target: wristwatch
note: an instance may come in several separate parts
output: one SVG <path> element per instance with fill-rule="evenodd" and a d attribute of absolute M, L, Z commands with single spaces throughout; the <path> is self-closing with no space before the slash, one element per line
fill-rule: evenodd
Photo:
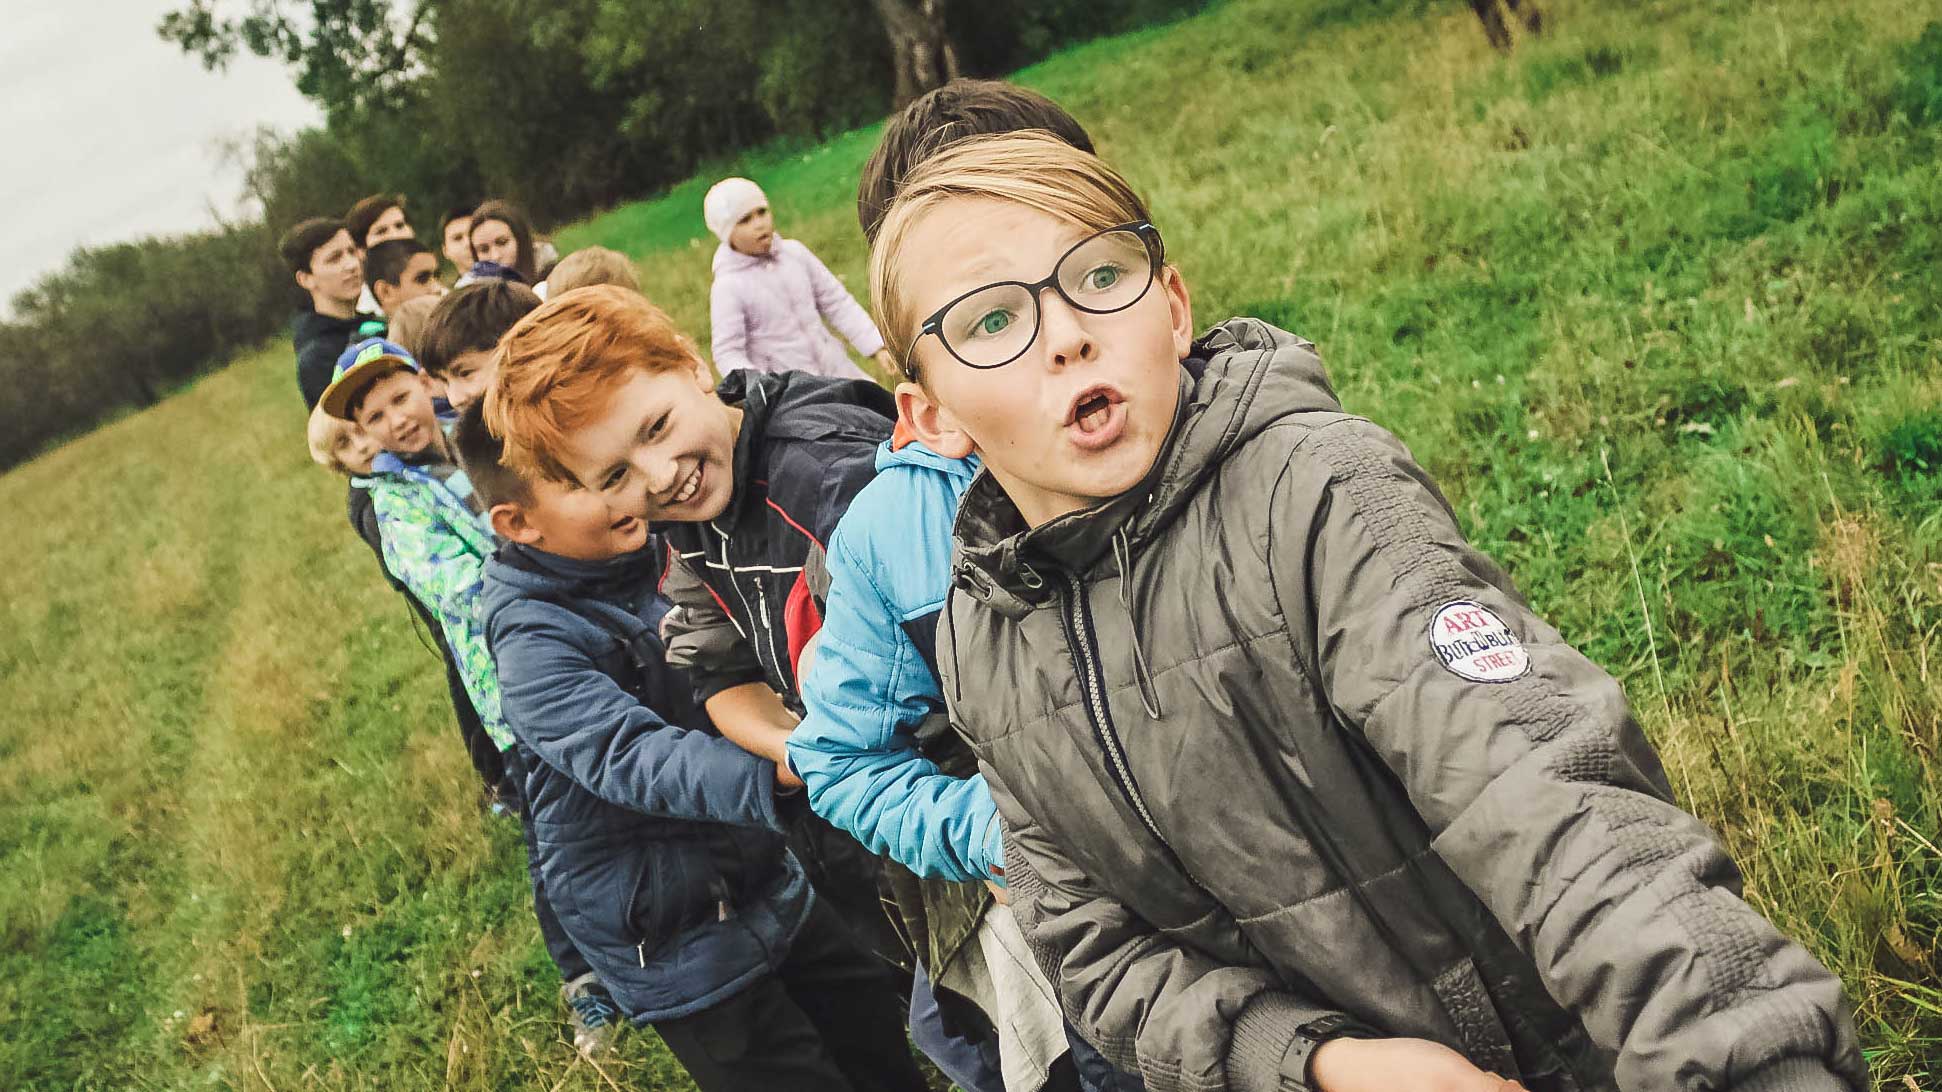
<path fill-rule="evenodd" d="M 1286 1068 L 1299 1072 L 1303 1085 L 1312 1088 L 1314 1083 L 1310 1071 L 1314 1052 L 1324 1043 L 1337 1038 L 1373 1039 L 1381 1037 L 1381 1033 L 1346 1014 L 1337 1013 L 1315 1019 L 1297 1027 L 1295 1040 L 1289 1046 L 1289 1060 L 1295 1064 Z"/>

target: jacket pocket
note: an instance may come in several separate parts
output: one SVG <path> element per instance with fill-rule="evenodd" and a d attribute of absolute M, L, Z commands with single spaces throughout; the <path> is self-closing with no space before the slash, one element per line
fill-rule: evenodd
<path fill-rule="evenodd" d="M 706 865 L 706 852 L 696 842 L 686 841 L 650 841 L 643 855 L 644 867 L 627 902 L 626 919 L 643 959 L 676 937 L 681 930 L 703 920 L 705 907 L 713 904 L 709 896 L 710 869 Z"/>

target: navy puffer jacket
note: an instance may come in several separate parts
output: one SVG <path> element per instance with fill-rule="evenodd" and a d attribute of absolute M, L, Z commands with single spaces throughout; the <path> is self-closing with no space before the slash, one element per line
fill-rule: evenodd
<path fill-rule="evenodd" d="M 504 547 L 486 568 L 481 609 L 499 673 L 505 719 L 532 759 L 525 787 L 543 880 L 562 925 L 636 1025 L 681 1017 L 719 1004 L 780 965 L 810 907 L 811 892 L 800 867 L 784 846 L 773 765 L 720 738 L 693 700 L 692 685 L 668 663 L 657 629 L 667 606 L 657 593 L 661 548 L 651 539 L 649 549 L 603 562 L 580 562 L 515 544 Z"/>

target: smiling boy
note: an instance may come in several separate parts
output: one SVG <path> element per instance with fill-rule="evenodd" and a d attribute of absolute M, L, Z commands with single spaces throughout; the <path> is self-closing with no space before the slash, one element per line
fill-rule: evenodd
<path fill-rule="evenodd" d="M 774 765 L 719 737 L 699 706 L 687 676 L 669 664 L 659 630 L 669 605 L 656 591 L 667 555 L 638 516 L 615 512 L 601 495 L 573 483 L 513 474 L 475 406 L 459 422 L 455 441 L 505 544 L 487 566 L 482 608 L 508 722 L 522 744 L 513 752 L 537 820 L 528 827 L 531 853 L 562 923 L 626 1019 L 655 1028 L 701 1089 L 910 1090 L 922 1084 L 903 1041 L 901 1013 L 881 971 L 811 891 L 800 866 L 785 847 L 786 812 Z"/>
<path fill-rule="evenodd" d="M 355 481 L 368 490 L 376 513 L 385 567 L 437 621 L 451 665 L 455 666 L 486 733 L 502 755 L 507 773 L 516 775 L 522 768 L 517 742 L 503 720 L 498 676 L 479 611 L 484 567 L 498 545 L 481 504 L 436 416 L 431 385 L 412 356 L 400 346 L 374 337 L 345 351 L 319 404 L 325 412 L 359 426 L 382 447 L 368 475 Z M 610 1012 L 600 999 L 605 996 L 586 959 L 562 928 L 534 865 L 534 901 L 543 939 L 565 985 L 565 999 L 572 1009 L 576 1044 L 591 1051 L 611 1036 Z M 523 825 L 531 826 L 522 784 L 515 775 L 510 788 Z"/>
<path fill-rule="evenodd" d="M 592 286 L 567 293 L 524 318 L 501 342 L 497 376 L 486 403 L 487 420 L 505 442 L 507 464 L 523 475 L 572 482 L 603 496 L 614 509 L 660 526 L 674 556 L 664 588 L 674 607 L 667 620 L 669 659 L 689 670 L 712 721 L 725 737 L 775 764 L 780 784 L 798 787 L 783 754 L 788 735 L 799 718 L 798 671 L 805 648 L 820 626 L 823 543 L 854 493 L 873 476 L 875 449 L 892 429 L 889 394 L 868 381 L 827 379 L 802 373 L 731 373 L 717 388 L 706 362 L 660 311 L 638 294 L 616 286 Z M 821 896 L 841 907 L 844 922 L 889 962 L 909 959 L 881 906 L 877 862 L 855 840 L 808 814 L 792 831 L 793 845 Z"/>
<path fill-rule="evenodd" d="M 1139 1067 L 1151 1089 L 1497 1089 L 1510 1077 L 1533 1089 L 1864 1089 L 1868 1080 L 1838 980 L 1741 901 L 1734 865 L 1700 823 L 1674 806 L 1661 768 L 1614 682 L 1529 610 L 1502 570 L 1467 544 L 1440 495 L 1396 439 L 1338 405 L 1310 344 L 1253 319 L 1234 319 L 1195 339 L 1188 289 L 1137 194 L 1098 159 L 1040 135 L 967 140 L 919 167 L 891 207 L 872 255 L 872 290 L 890 345 L 911 378 L 897 392 L 905 417 L 932 451 L 985 460 L 958 513 L 955 585 L 938 639 L 945 694 L 999 805 L 1014 903 L 1059 985 L 1068 1016 L 1118 1065 Z"/>

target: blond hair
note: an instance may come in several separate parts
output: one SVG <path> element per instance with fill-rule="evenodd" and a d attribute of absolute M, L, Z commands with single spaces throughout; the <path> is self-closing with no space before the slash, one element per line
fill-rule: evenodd
<path fill-rule="evenodd" d="M 445 296 L 428 294 L 415 297 L 397 306 L 387 318 L 387 339 L 404 348 L 415 357 L 420 353 L 422 343 L 431 315 Z"/>
<path fill-rule="evenodd" d="M 1019 204 L 1092 231 L 1150 219 L 1146 205 L 1129 183 L 1102 160 L 1040 129 L 970 138 L 950 145 L 921 164 L 909 175 L 885 216 L 870 255 L 870 284 L 873 308 L 888 349 L 901 368 L 918 333 L 915 327 L 921 317 L 910 313 L 913 305 L 900 282 L 901 257 L 915 224 L 940 205 L 955 198 L 982 198 Z"/>
<path fill-rule="evenodd" d="M 355 472 L 341 461 L 337 453 L 340 440 L 349 431 L 357 427 L 354 423 L 329 415 L 320 404 L 313 408 L 307 424 L 307 440 L 309 453 L 316 464 L 345 476 L 352 476 Z"/>
<path fill-rule="evenodd" d="M 559 460 L 568 434 L 586 424 L 604 407 L 616 388 L 636 372 L 655 373 L 702 366 L 697 348 L 664 313 L 639 294 L 610 284 L 572 290 L 553 298 L 515 324 L 498 344 L 496 376 L 483 404 L 483 417 L 492 434 L 504 442 L 503 464 L 522 477 L 572 481 L 572 475 Z"/>
<path fill-rule="evenodd" d="M 608 248 L 592 246 L 575 251 L 559 261 L 545 280 L 548 295 L 555 297 L 572 289 L 597 285 L 613 285 L 639 292 L 640 288 L 638 273 L 633 263 L 625 256 Z"/>

